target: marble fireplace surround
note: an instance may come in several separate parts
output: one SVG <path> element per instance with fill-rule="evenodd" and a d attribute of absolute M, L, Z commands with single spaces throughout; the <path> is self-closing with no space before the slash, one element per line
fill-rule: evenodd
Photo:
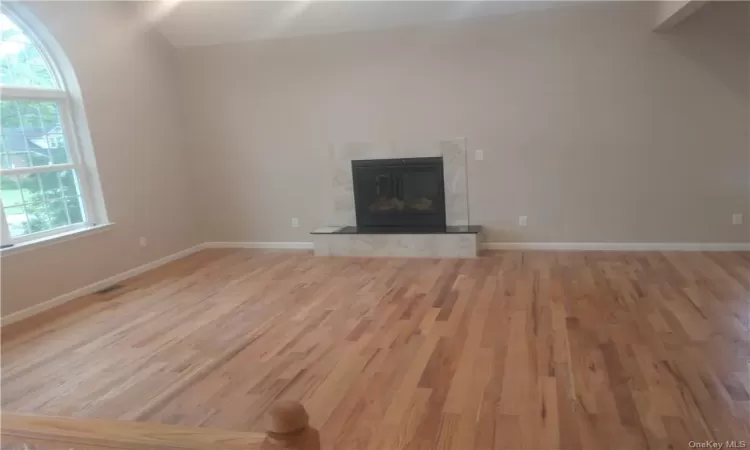
<path fill-rule="evenodd" d="M 312 233 L 314 253 L 317 256 L 383 257 L 416 257 L 439 258 L 477 258 L 479 247 L 479 234 L 474 232 L 461 233 L 407 234 L 347 234 L 327 233 L 325 228 Z"/>
<path fill-rule="evenodd" d="M 351 142 L 340 145 L 333 145 L 330 150 L 332 173 L 332 178 L 328 225 L 339 226 L 356 225 L 356 221 L 351 160 L 373 159 L 431 157 L 442 156 L 443 160 L 446 218 L 447 225 L 469 225 L 468 193 L 466 161 L 466 138 L 455 138 L 419 143 L 395 143 L 383 144 L 367 142 Z"/>

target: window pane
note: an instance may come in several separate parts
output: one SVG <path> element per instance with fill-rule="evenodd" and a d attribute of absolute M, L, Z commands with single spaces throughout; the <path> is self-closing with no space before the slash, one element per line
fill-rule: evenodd
<path fill-rule="evenodd" d="M 24 168 L 30 166 L 30 158 L 28 152 L 11 152 L 8 154 L 9 160 L 10 168 Z"/>
<path fill-rule="evenodd" d="M 75 172 L 71 170 L 46 170 L 41 172 L 19 175 L 2 175 L 1 180 L 0 193 L 5 210 L 12 236 L 20 236 L 85 222 L 85 216 Z"/>
<path fill-rule="evenodd" d="M 52 171 L 46 172 L 39 173 L 39 175 L 45 200 L 48 201 L 61 198 L 63 194 L 62 188 L 60 184 L 59 175 L 61 171 Z"/>
<path fill-rule="evenodd" d="M 56 228 L 65 226 L 69 225 L 68 215 L 66 206 L 63 200 L 54 201 L 48 202 L 48 211 L 50 218 L 51 228 Z"/>
<path fill-rule="evenodd" d="M 19 206 L 17 207 L 4 208 L 5 213 L 9 228 L 10 234 L 13 237 L 28 234 L 27 225 L 27 219 L 24 208 Z"/>
<path fill-rule="evenodd" d="M 80 196 L 80 191 L 78 187 L 78 182 L 75 173 L 71 170 L 59 171 L 60 176 L 60 180 L 62 188 L 63 194 L 66 197 L 76 197 Z"/>
<path fill-rule="evenodd" d="M 4 207 L 18 206 L 23 204 L 21 189 L 17 176 L 9 176 L 3 175 L 1 179 L 0 188 L 0 195 Z"/>
<path fill-rule="evenodd" d="M 12 133 L 3 133 L 2 146 L 2 153 L 23 152 L 27 152 L 27 147 L 23 139 L 19 139 Z M 13 111 L 8 107 L 4 107 L 0 112 L 4 117 L 6 113 L 10 115 Z M 10 122 L 7 119 L 6 122 Z"/>
<path fill-rule="evenodd" d="M 6 85 L 56 88 L 56 83 L 51 71 L 44 58 L 28 36 L 6 15 L 0 14 L 0 83 Z"/>
<path fill-rule="evenodd" d="M 0 100 L 0 137 L 2 138 L 4 151 L 8 153 L 8 168 L 13 168 L 68 163 L 69 159 L 67 142 L 62 132 L 62 126 L 57 103 L 49 101 Z"/>
<path fill-rule="evenodd" d="M 44 201 L 40 181 L 40 174 L 36 173 L 19 175 L 19 184 L 21 188 L 20 195 L 23 195 L 23 202 L 27 204 L 30 203 L 40 203 Z"/>
<path fill-rule="evenodd" d="M 15 176 L 3 176 L 2 195 L 3 200 L 5 203 L 6 196 L 10 200 L 18 198 L 18 203 L 37 203 L 48 202 L 52 200 L 60 199 L 65 196 L 70 197 L 76 197 L 80 195 L 78 190 L 74 172 L 71 170 L 46 170 L 40 172 Z"/>
<path fill-rule="evenodd" d="M 68 157 L 67 142 L 62 134 L 51 134 L 47 136 L 49 148 L 48 147 L 49 154 L 52 160 L 52 164 L 68 163 Z"/>
<path fill-rule="evenodd" d="M 28 218 L 28 223 L 27 227 L 30 233 L 45 231 L 51 229 L 50 218 L 47 212 L 47 206 L 43 203 L 34 203 L 25 205 L 26 214 Z"/>
<path fill-rule="evenodd" d="M 80 223 L 84 222 L 85 218 L 83 212 L 82 204 L 80 198 L 69 198 L 65 200 L 71 224 Z"/>
<path fill-rule="evenodd" d="M 50 149 L 49 151 L 52 162 L 52 164 L 61 164 L 68 163 L 68 157 L 67 148 L 64 146 L 59 146 L 61 147 Z"/>

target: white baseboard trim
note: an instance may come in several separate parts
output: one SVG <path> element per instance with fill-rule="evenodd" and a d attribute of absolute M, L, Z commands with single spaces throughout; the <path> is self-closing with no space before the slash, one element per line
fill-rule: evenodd
<path fill-rule="evenodd" d="M 14 313 L 0 319 L 0 326 L 5 326 L 41 313 L 80 297 L 91 294 L 105 288 L 124 280 L 156 268 L 194 253 L 204 248 L 204 244 L 200 244 L 142 265 L 107 278 L 38 304 Z"/>
<path fill-rule="evenodd" d="M 480 244 L 481 249 L 496 250 L 533 250 L 556 251 L 750 251 L 750 243 L 631 243 L 587 242 L 543 242 L 539 243 L 529 242 L 488 242 Z M 302 249 L 306 250 L 313 249 L 313 242 L 205 242 L 203 248 L 237 248 L 260 249 Z"/>
<path fill-rule="evenodd" d="M 237 248 L 260 249 L 313 249 L 313 242 L 207 242 L 203 244 L 203 248 Z"/>
<path fill-rule="evenodd" d="M 638 243 L 594 242 L 486 242 L 479 245 L 481 249 L 496 250 L 533 250 L 556 251 L 750 251 L 750 243 Z M 203 244 L 203 248 L 237 248 L 260 249 L 295 249 L 306 250 L 313 249 L 313 242 L 207 242 Z"/>
<path fill-rule="evenodd" d="M 582 243 L 552 242 L 535 243 L 531 242 L 488 242 L 481 244 L 481 249 L 496 250 L 533 250 L 556 251 L 750 251 L 750 243 L 608 243 L 586 242 Z"/>

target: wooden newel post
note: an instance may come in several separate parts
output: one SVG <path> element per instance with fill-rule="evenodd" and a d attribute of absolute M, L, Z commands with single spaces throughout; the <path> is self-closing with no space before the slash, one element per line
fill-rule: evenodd
<path fill-rule="evenodd" d="M 320 439 L 318 431 L 310 427 L 308 415 L 301 403 L 290 401 L 280 401 L 273 405 L 267 415 L 266 441 L 264 447 L 269 450 L 281 449 L 300 450 L 320 450 Z"/>

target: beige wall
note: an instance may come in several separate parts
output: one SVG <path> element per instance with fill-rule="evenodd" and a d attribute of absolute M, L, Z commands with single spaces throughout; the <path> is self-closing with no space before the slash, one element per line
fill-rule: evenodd
<path fill-rule="evenodd" d="M 82 92 L 110 220 L 115 223 L 114 227 L 101 233 L 21 253 L 3 256 L 0 265 L 2 280 L 2 316 L 6 315 L 197 244 L 187 187 L 185 140 L 178 124 L 175 57 L 172 47 L 157 33 L 143 30 L 131 8 L 121 4 L 98 2 L 45 2 L 28 4 L 29 9 L 48 29 L 66 53 L 76 72 Z M 148 238 L 148 246 L 140 249 L 138 242 L 140 236 Z"/>
<path fill-rule="evenodd" d="M 425 27 L 182 49 L 180 57 L 191 138 L 204 239 L 215 241 L 309 241 L 308 231 L 324 224 L 329 144 L 361 140 L 379 142 L 467 137 L 469 150 L 484 149 L 485 161 L 469 161 L 470 221 L 487 227 L 490 241 L 561 242 L 746 242 L 750 240 L 748 149 L 748 45 L 746 5 L 707 5 L 671 34 L 652 33 L 653 11 L 646 3 L 600 2 L 587 5 Z M 731 226 L 732 212 L 745 214 L 745 226 Z M 517 216 L 528 215 L 528 228 L 517 227 Z M 290 228 L 291 217 L 300 217 L 301 228 Z"/>

